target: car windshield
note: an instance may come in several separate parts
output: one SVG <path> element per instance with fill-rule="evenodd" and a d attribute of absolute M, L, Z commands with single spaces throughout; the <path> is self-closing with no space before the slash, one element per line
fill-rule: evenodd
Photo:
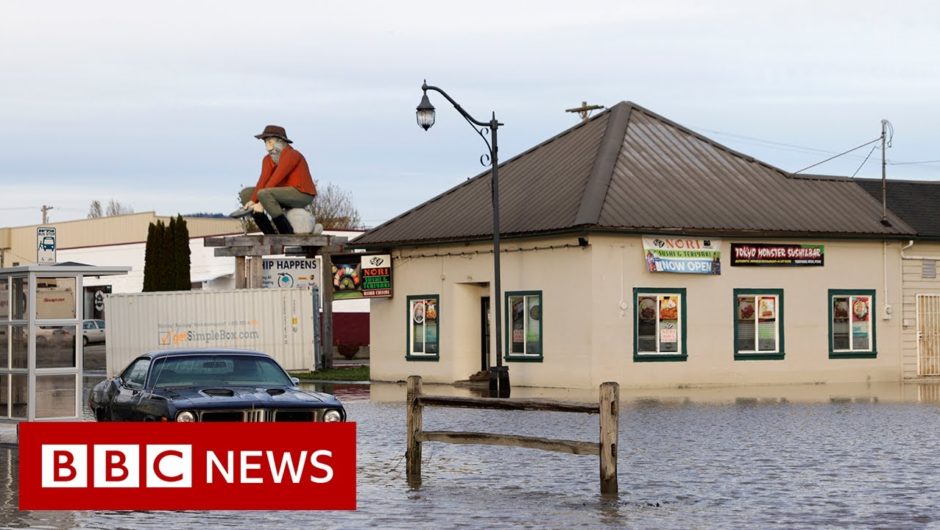
<path fill-rule="evenodd" d="M 152 369 L 153 387 L 229 386 L 292 386 L 291 380 L 275 361 L 269 358 L 232 355 L 197 355 L 181 357 L 168 357 L 156 362 Z"/>

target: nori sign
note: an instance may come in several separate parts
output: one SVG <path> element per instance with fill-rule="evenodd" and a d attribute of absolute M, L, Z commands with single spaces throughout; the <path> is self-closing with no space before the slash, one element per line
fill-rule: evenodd
<path fill-rule="evenodd" d="M 775 244 L 753 243 L 731 243 L 731 266 L 824 266 L 824 245 L 804 244 Z"/>

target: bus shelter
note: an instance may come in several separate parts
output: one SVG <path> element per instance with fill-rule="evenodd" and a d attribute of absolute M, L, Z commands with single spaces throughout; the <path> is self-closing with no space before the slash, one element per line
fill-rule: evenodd
<path fill-rule="evenodd" d="M 0 269 L 0 422 L 11 422 L 41 420 L 73 420 L 82 417 L 82 381 L 83 363 L 82 346 L 84 278 L 126 274 L 130 267 L 101 267 L 70 263 L 53 265 L 28 265 Z"/>

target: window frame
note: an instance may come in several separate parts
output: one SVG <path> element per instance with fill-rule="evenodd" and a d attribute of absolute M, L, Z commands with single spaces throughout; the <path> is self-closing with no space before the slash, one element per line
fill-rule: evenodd
<path fill-rule="evenodd" d="M 635 287 L 633 291 L 633 357 L 633 362 L 686 362 L 688 358 L 687 341 L 687 307 L 688 301 L 686 288 L 643 288 Z M 679 351 L 675 353 L 643 352 L 639 351 L 639 300 L 640 295 L 656 295 L 658 300 L 658 295 L 676 295 L 680 297 L 679 324 L 680 337 L 679 344 Z M 657 344 L 659 331 L 659 320 L 657 316 Z M 657 315 L 659 311 L 657 305 Z"/>
<path fill-rule="evenodd" d="M 440 360 L 441 338 L 441 326 L 440 295 L 436 294 L 428 294 L 426 295 L 412 295 L 406 296 L 406 353 L 405 357 L 407 361 L 425 361 L 436 362 Z M 437 336 L 438 352 L 430 354 L 426 353 L 416 353 L 412 351 L 412 302 L 416 300 L 427 300 L 434 299 L 437 309 Z"/>
<path fill-rule="evenodd" d="M 544 358 L 544 300 L 543 291 L 539 290 L 529 290 L 525 291 L 504 291 L 504 342 L 505 346 L 504 355 L 504 359 L 508 362 L 543 362 Z M 511 348 L 511 308 L 509 300 L 511 296 L 514 297 L 523 297 L 523 304 L 528 307 L 526 298 L 531 297 L 538 297 L 538 303 L 540 308 L 539 323 L 539 338 L 538 342 L 539 354 L 521 353 L 512 353 Z"/>
<path fill-rule="evenodd" d="M 732 314 L 734 361 L 759 360 L 783 360 L 785 356 L 785 331 L 784 308 L 784 289 L 769 289 L 735 288 L 733 294 Z M 737 313 L 739 297 L 749 295 L 754 297 L 765 296 L 776 296 L 776 312 L 777 352 L 748 351 L 739 349 L 739 333 Z M 755 312 L 755 340 L 757 340 L 757 316 Z"/>
<path fill-rule="evenodd" d="M 877 330 L 876 315 L 877 311 L 876 296 L 876 289 L 829 289 L 827 298 L 828 330 L 828 346 L 830 359 L 860 359 L 877 358 Z M 833 298 L 838 297 L 846 297 L 850 297 L 849 345 L 852 345 L 851 326 L 852 320 L 851 297 L 865 296 L 869 297 L 870 301 L 868 320 L 870 327 L 869 333 L 870 339 L 870 350 L 835 350 L 833 334 Z"/>

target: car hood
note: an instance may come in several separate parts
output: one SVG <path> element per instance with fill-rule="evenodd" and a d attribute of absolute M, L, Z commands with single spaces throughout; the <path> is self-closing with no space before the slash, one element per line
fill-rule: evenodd
<path fill-rule="evenodd" d="M 267 388 L 251 387 L 236 387 L 230 386 L 222 387 L 200 386 L 198 387 L 175 387 L 154 389 L 153 394 L 171 401 L 179 408 L 213 408 L 236 407 L 341 407 L 340 402 L 330 394 L 306 391 L 291 387 L 271 387 Z"/>

